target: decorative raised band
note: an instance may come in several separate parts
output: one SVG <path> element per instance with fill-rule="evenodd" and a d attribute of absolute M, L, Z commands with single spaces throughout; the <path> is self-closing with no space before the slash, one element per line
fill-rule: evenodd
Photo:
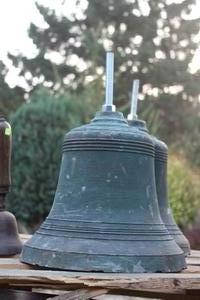
<path fill-rule="evenodd" d="M 156 148 L 155 149 L 155 160 L 157 160 L 163 162 L 167 162 L 168 157 L 168 153 L 165 151 L 160 151 L 160 149 Z"/>
<path fill-rule="evenodd" d="M 48 218 L 42 225 L 37 232 L 40 234 L 48 235 L 63 236 L 73 238 L 102 239 L 106 240 L 110 239 L 121 240 L 145 240 L 170 239 L 169 234 L 167 230 L 163 224 L 134 224 L 126 223 L 128 224 L 112 223 L 97 222 L 81 221 L 61 220 L 52 218 Z"/>
<path fill-rule="evenodd" d="M 96 139 L 88 138 L 86 139 L 72 139 L 64 141 L 63 148 L 63 152 L 70 151 L 111 151 L 124 152 L 128 152 L 146 155 L 153 157 L 154 157 L 155 153 L 153 145 L 143 142 L 137 142 L 119 139 L 114 139 L 110 140 L 104 139 Z"/>

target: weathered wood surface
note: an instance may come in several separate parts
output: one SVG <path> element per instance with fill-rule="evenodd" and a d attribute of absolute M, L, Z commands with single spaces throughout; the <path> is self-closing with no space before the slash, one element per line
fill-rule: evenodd
<path fill-rule="evenodd" d="M 84 289 L 80 289 L 82 290 L 78 290 L 70 292 L 54 297 L 47 298 L 47 300 L 52 300 L 50 299 L 57 300 L 86 300 L 99 296 L 104 295 L 108 292 L 107 291 L 106 289 L 90 289 L 92 290 Z"/>
<path fill-rule="evenodd" d="M 200 289 L 200 265 L 200 259 L 194 258 L 198 265 L 189 264 L 187 269 L 181 273 L 173 273 L 169 274 L 165 273 L 145 274 L 141 274 L 103 273 L 92 273 L 76 272 L 58 271 L 35 269 L 31 266 L 21 263 L 18 258 L 0 258 L 0 284 L 7 282 L 10 284 L 21 284 L 30 285 L 34 284 L 43 285 L 61 286 L 66 284 L 71 286 L 76 285 L 76 286 L 114 288 L 126 288 L 142 290 L 143 289 L 151 289 L 149 290 L 158 289 Z M 192 256 L 188 260 L 189 262 L 193 260 Z"/>
<path fill-rule="evenodd" d="M 124 274 L 120 273 L 116 274 L 73 272 L 62 271 L 44 270 L 27 265 L 20 262 L 19 258 L 15 257 L 9 258 L 0 258 L 0 288 L 4 286 L 11 288 L 28 288 L 35 291 L 56 290 L 56 294 L 61 294 L 58 299 L 65 299 L 62 295 L 65 291 L 74 290 L 79 290 L 79 292 L 71 292 L 67 295 L 72 297 L 71 299 L 80 299 L 78 298 L 73 298 L 81 291 L 82 299 L 88 299 L 97 294 L 100 295 L 104 294 L 127 295 L 131 295 L 138 292 L 139 293 L 152 294 L 185 295 L 191 292 L 200 295 L 200 251 L 192 251 L 191 256 L 187 259 L 188 265 L 187 269 L 180 273 L 173 273 L 169 274 L 165 273 L 149 274 Z M 49 296 L 50 298 L 54 296 Z"/>

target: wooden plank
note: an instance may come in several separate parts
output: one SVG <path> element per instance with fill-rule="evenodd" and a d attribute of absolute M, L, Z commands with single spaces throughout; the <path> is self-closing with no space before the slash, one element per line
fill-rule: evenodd
<path fill-rule="evenodd" d="M 107 289 L 111 292 L 117 291 L 119 294 L 124 292 L 128 295 L 128 291 L 134 293 L 137 291 L 142 292 L 148 291 L 148 293 L 165 293 L 182 294 L 189 290 L 200 290 L 200 251 L 194 252 L 192 250 L 192 255 L 187 258 L 188 268 L 181 273 L 174 273 L 136 274 L 110 273 L 112 274 L 98 273 L 70 272 L 62 271 L 44 270 L 25 264 L 21 263 L 17 257 L 5 258 L 0 258 L 0 288 L 4 285 L 9 285 L 10 287 L 25 288 L 25 287 L 34 288 L 48 289 L 50 288 L 59 290 L 82 289 Z"/>
<path fill-rule="evenodd" d="M 18 257 L 15 256 L 11 258 L 0 258 L 0 269 L 34 269 L 36 268 L 27 264 L 21 263 Z"/>
<path fill-rule="evenodd" d="M 142 291 L 131 290 L 125 289 L 113 289 L 111 290 L 105 290 L 108 292 L 105 294 L 112 296 L 112 300 L 114 298 L 112 295 L 124 296 L 128 296 L 135 297 L 135 296 L 140 297 L 157 298 L 163 298 L 164 296 L 171 295 L 172 299 L 170 300 L 173 300 L 175 295 L 185 295 L 185 292 L 181 291 L 177 291 L 177 293 L 176 294 L 172 293 L 169 291 L 162 290 L 154 292 L 146 290 Z M 71 292 L 67 290 L 64 291 L 62 290 L 47 289 L 49 290 L 43 289 L 39 289 L 35 288 L 31 290 L 34 292 L 37 292 L 43 294 L 49 294 L 49 296 L 53 297 L 53 295 L 68 295 L 66 294 Z M 109 299 L 111 298 L 107 296 L 108 300 Z"/>
<path fill-rule="evenodd" d="M 31 235 L 25 234 L 20 234 L 20 238 L 24 243 L 28 241 L 31 237 Z"/>
<path fill-rule="evenodd" d="M 175 291 L 189 289 L 200 289 L 200 273 L 190 273 L 168 274 L 162 273 L 156 274 L 112 274 L 90 273 L 86 273 L 58 271 L 30 270 L 11 270 L 7 269 L 5 270 L 0 270 L 0 284 L 18 284 L 18 286 L 24 286 L 24 284 L 38 284 L 43 286 L 48 285 L 55 286 L 64 285 L 72 287 L 75 286 L 81 288 L 85 287 L 94 288 L 119 289 L 142 290 L 149 290 L 153 291 L 160 290 L 168 290 Z"/>
<path fill-rule="evenodd" d="M 187 257 L 199 257 L 200 259 L 200 250 L 191 250 L 191 254 Z"/>
<path fill-rule="evenodd" d="M 65 294 L 54 297 L 47 298 L 47 300 L 87 300 L 92 298 L 95 297 L 99 296 L 104 295 L 108 292 L 107 291 L 106 289 L 90 289 L 92 290 L 85 289 L 80 289 L 75 291 L 69 292 Z"/>
<path fill-rule="evenodd" d="M 200 266 L 194 265 L 188 265 L 188 268 L 182 271 L 182 273 L 187 273 L 185 274 L 190 273 L 200 273 Z"/>
<path fill-rule="evenodd" d="M 200 266 L 200 258 L 194 257 L 188 257 L 187 260 L 187 264 L 189 265 L 193 265 Z"/>

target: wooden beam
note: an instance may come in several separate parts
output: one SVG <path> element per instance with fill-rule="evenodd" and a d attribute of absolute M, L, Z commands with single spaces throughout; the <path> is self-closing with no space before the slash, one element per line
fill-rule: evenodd
<path fill-rule="evenodd" d="M 87 300 L 92 298 L 95 297 L 99 296 L 104 295 L 108 292 L 107 291 L 106 289 L 90 289 L 92 290 L 84 289 L 81 289 L 74 291 L 66 293 L 66 294 L 61 295 L 51 298 L 53 297 L 46 299 L 49 300 Z"/>

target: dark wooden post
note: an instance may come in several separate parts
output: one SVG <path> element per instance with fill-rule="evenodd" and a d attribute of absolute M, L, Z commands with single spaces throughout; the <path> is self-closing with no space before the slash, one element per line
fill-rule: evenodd
<path fill-rule="evenodd" d="M 4 210 L 5 208 L 5 199 L 6 195 L 9 191 L 9 190 L 11 183 L 10 169 L 11 159 L 11 151 L 12 135 L 11 128 L 10 124 L 6 121 L 4 117 L 0 115 L 0 210 Z"/>
<path fill-rule="evenodd" d="M 5 256 L 14 255 L 21 252 L 22 244 L 19 238 L 16 220 L 13 214 L 9 213 L 10 212 L 5 211 L 5 204 L 6 196 L 9 191 L 11 183 L 11 177 L 10 173 L 11 159 L 12 135 L 11 126 L 0 113 L 0 256 Z"/>

